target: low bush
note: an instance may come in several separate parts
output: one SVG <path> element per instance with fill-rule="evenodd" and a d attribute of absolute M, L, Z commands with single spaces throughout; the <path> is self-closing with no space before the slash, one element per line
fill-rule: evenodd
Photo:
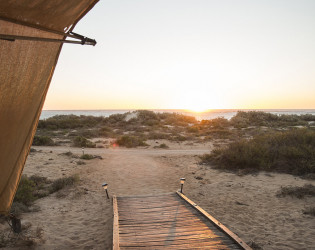
<path fill-rule="evenodd" d="M 99 131 L 99 130 L 94 128 L 90 128 L 88 129 L 81 129 L 77 130 L 74 134 L 74 132 L 70 133 L 70 135 L 81 136 L 81 137 L 90 138 L 96 138 L 100 136 Z"/>
<path fill-rule="evenodd" d="M 50 193 L 53 193 L 58 191 L 62 189 L 67 186 L 71 186 L 78 182 L 79 181 L 79 177 L 78 175 L 74 175 L 69 177 L 64 177 L 57 179 L 53 181 L 51 186 L 50 187 Z"/>
<path fill-rule="evenodd" d="M 11 209 L 11 213 L 17 215 L 23 212 L 27 212 L 32 211 L 28 207 L 32 205 L 35 200 L 45 197 L 52 193 L 56 192 L 66 186 L 72 185 L 78 181 L 79 177 L 75 175 L 75 176 L 66 177 L 58 179 L 52 182 L 45 177 L 34 175 L 30 177 L 23 175 L 21 178 Z"/>
<path fill-rule="evenodd" d="M 164 143 L 163 143 L 159 145 L 159 148 L 166 149 L 168 149 L 170 147 L 168 146 Z"/>
<path fill-rule="evenodd" d="M 281 189 L 277 194 L 278 197 L 282 197 L 289 196 L 296 197 L 300 199 L 305 197 L 306 196 L 315 196 L 315 186 L 314 186 L 311 184 L 307 184 L 301 187 L 295 187 L 291 186 L 285 187 L 281 187 Z"/>
<path fill-rule="evenodd" d="M 85 165 L 87 164 L 83 161 L 80 160 L 76 162 L 78 166 L 79 165 Z"/>
<path fill-rule="evenodd" d="M 83 154 L 80 158 L 80 159 L 89 160 L 93 159 L 96 157 L 90 154 Z"/>
<path fill-rule="evenodd" d="M 66 151 L 68 152 L 61 153 L 60 155 L 63 155 L 74 158 L 77 158 L 77 156 L 70 151 Z"/>
<path fill-rule="evenodd" d="M 16 202 L 24 204 L 26 206 L 30 206 L 35 199 L 36 201 L 36 198 L 33 193 L 34 193 L 35 189 L 35 185 L 34 181 L 30 180 L 27 176 L 23 175 L 21 178 L 16 194 L 14 200 L 14 202 Z"/>
<path fill-rule="evenodd" d="M 35 134 L 32 145 L 37 146 L 54 146 L 55 144 L 54 142 L 50 137 L 46 136 L 36 136 Z"/>
<path fill-rule="evenodd" d="M 78 147 L 95 148 L 96 146 L 96 144 L 89 140 L 84 137 L 80 136 L 78 136 L 74 138 L 73 142 L 73 146 Z"/>
<path fill-rule="evenodd" d="M 31 211 L 29 207 L 30 206 L 25 205 L 25 204 L 20 202 L 14 201 L 11 207 L 10 213 L 11 213 L 16 216 L 18 216 L 22 214 L 23 213 L 27 213 Z"/>
<path fill-rule="evenodd" d="M 272 123 L 279 120 L 279 118 L 276 114 L 267 113 L 259 111 L 247 111 L 249 112 L 243 111 L 238 111 L 236 115 L 232 117 L 230 121 L 231 125 L 232 125 L 236 127 L 259 126 L 271 126 Z"/>
<path fill-rule="evenodd" d="M 38 128 L 41 129 L 53 130 L 64 129 L 73 129 L 87 127 L 85 128 L 93 127 L 104 122 L 107 119 L 103 117 L 88 116 L 80 115 L 82 116 L 70 115 L 57 115 L 44 120 L 40 120 L 38 124 Z"/>
<path fill-rule="evenodd" d="M 28 178 L 25 174 L 21 178 L 16 194 L 14 200 L 14 204 L 16 203 L 15 207 L 20 208 L 23 206 L 30 206 L 36 199 L 44 197 L 50 194 L 47 190 L 48 185 L 51 183 L 46 177 L 42 177 L 37 175 L 34 175 Z"/>
<path fill-rule="evenodd" d="M 231 143 L 226 147 L 213 150 L 211 154 L 207 154 L 202 157 L 202 162 L 215 164 L 217 168 L 231 169 L 229 170 L 247 169 L 273 171 L 299 175 L 309 174 L 315 172 L 315 131 L 308 129 L 296 129 L 283 132 L 271 132 L 261 135 L 254 136 L 253 139 L 248 140 L 244 139 Z"/>
<path fill-rule="evenodd" d="M 169 139 L 170 137 L 170 135 L 165 133 L 155 132 L 150 132 L 147 136 L 148 139 L 152 140 L 165 139 Z"/>
<path fill-rule="evenodd" d="M 187 140 L 187 137 L 186 137 L 182 135 L 177 135 L 172 138 L 170 139 L 177 142 L 182 142 Z"/>
<path fill-rule="evenodd" d="M 187 130 L 188 133 L 198 133 L 199 132 L 199 128 L 195 126 L 191 126 L 193 127 L 188 127 Z"/>
<path fill-rule="evenodd" d="M 315 121 L 315 116 L 308 114 L 299 116 L 297 115 L 278 115 L 265 112 L 257 111 L 239 111 L 235 116 L 231 118 L 230 123 L 232 126 L 240 128 L 242 127 L 255 126 L 279 127 L 288 126 L 294 126 L 299 125 L 306 126 L 308 123 L 308 121 Z"/>
<path fill-rule="evenodd" d="M 125 135 L 116 140 L 116 144 L 120 146 L 123 146 L 129 148 L 141 146 L 147 146 L 147 145 L 142 138 L 140 138 L 138 137 Z"/>
<path fill-rule="evenodd" d="M 230 125 L 228 120 L 222 117 L 217 117 L 219 118 L 215 118 L 209 121 L 209 125 L 212 127 L 220 129 L 218 128 L 224 128 L 229 126 Z"/>
<path fill-rule="evenodd" d="M 104 137 L 110 137 L 112 134 L 112 128 L 111 128 L 107 126 L 104 126 L 100 128 L 98 132 L 99 136 Z"/>
<path fill-rule="evenodd" d="M 168 149 L 170 147 L 168 146 L 164 143 L 163 143 L 158 146 L 154 146 L 154 148 Z"/>
<path fill-rule="evenodd" d="M 312 215 L 310 216 L 315 216 L 315 206 L 306 208 L 303 210 L 303 214 Z"/>
<path fill-rule="evenodd" d="M 214 128 L 216 129 L 211 129 L 205 132 L 207 133 L 204 133 L 208 136 L 211 136 L 211 138 L 222 139 L 228 139 L 233 137 L 234 135 L 234 133 L 230 130 L 222 128 L 223 129 L 217 128 L 218 129 Z"/>

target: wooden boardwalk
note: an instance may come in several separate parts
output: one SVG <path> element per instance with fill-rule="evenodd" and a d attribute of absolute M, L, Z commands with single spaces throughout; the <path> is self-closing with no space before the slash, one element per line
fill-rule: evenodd
<path fill-rule="evenodd" d="M 145 196 L 121 197 L 113 197 L 114 217 L 113 249 L 210 249 L 252 249 L 233 233 L 182 194 L 178 192 L 169 194 Z"/>

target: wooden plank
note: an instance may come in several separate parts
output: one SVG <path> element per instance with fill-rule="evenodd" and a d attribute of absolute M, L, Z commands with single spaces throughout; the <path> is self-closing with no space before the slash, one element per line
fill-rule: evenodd
<path fill-rule="evenodd" d="M 157 194 L 151 194 L 141 195 L 125 196 L 121 196 L 117 197 L 118 200 L 127 199 L 136 199 L 143 198 L 148 199 L 152 198 L 154 200 L 160 197 L 164 197 L 175 194 L 172 191 L 171 193 Z"/>
<path fill-rule="evenodd" d="M 183 194 L 178 191 L 176 193 L 184 200 L 191 205 L 194 209 L 198 210 L 201 214 L 207 218 L 215 225 L 224 232 L 241 247 L 246 250 L 252 250 L 252 248 L 247 245 L 244 241 L 231 231 L 225 226 L 208 213 L 203 209 L 200 207 L 195 203 L 189 199 Z"/>
<path fill-rule="evenodd" d="M 147 241 L 143 242 L 127 243 L 123 243 L 122 242 L 121 247 L 140 247 L 144 246 L 148 248 L 149 248 L 159 246 L 164 246 L 166 250 L 169 246 L 181 246 L 181 245 L 185 246 L 189 245 L 193 250 L 195 246 L 205 246 L 210 247 L 211 245 L 213 249 L 231 249 L 231 247 L 226 245 L 223 243 L 219 241 L 212 241 L 208 239 L 191 239 L 193 240 L 179 241 L 150 241 L 152 242 Z M 224 248 L 218 248 L 218 246 L 224 246 Z"/>
<path fill-rule="evenodd" d="M 119 219 L 118 212 L 117 199 L 115 195 L 113 197 L 113 212 L 114 216 L 113 221 L 113 250 L 118 250 L 120 249 L 119 242 Z"/>

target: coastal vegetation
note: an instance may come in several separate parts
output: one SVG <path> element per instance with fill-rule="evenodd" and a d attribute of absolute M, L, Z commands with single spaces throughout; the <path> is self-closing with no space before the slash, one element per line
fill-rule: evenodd
<path fill-rule="evenodd" d="M 73 140 L 73 146 L 76 147 L 80 147 L 95 148 L 96 146 L 96 144 L 86 138 L 82 136 L 76 136 Z"/>
<path fill-rule="evenodd" d="M 51 137 L 47 136 L 36 136 L 35 134 L 32 145 L 37 146 L 54 146 L 55 144 Z"/>
<path fill-rule="evenodd" d="M 202 162 L 208 164 L 214 164 L 217 168 L 233 170 L 246 169 L 257 171 L 262 170 L 280 172 L 298 175 L 313 174 L 315 173 L 315 131 L 308 129 L 291 129 L 293 130 L 271 132 L 262 134 L 258 134 L 249 139 L 241 139 L 227 145 L 227 146 L 215 149 L 209 154 L 202 156 Z"/>
<path fill-rule="evenodd" d="M 108 117 L 79 116 L 71 115 L 58 115 L 39 122 L 33 145 L 59 145 L 72 143 L 72 146 L 89 148 L 118 146 L 130 148 L 137 147 L 147 147 L 167 149 L 169 147 L 165 142 L 172 142 L 181 143 L 186 141 L 187 145 L 210 142 L 218 146 L 209 154 L 202 156 L 202 163 L 210 165 L 220 169 L 252 171 L 273 171 L 299 175 L 309 174 L 314 176 L 315 166 L 315 115 L 278 115 L 269 113 L 253 111 L 246 112 L 240 111 L 229 120 L 222 117 L 209 120 L 198 121 L 193 117 L 175 113 L 157 113 L 145 110 L 139 110 L 122 114 L 115 114 Z M 107 144 L 103 142 L 100 138 L 106 138 Z M 150 141 L 155 141 L 153 146 L 150 146 Z M 159 144 L 157 140 L 163 140 Z"/>
<path fill-rule="evenodd" d="M 282 189 L 278 192 L 277 196 L 279 197 L 283 197 L 288 196 L 295 197 L 301 199 L 305 197 L 306 196 L 315 196 L 315 186 L 311 184 L 307 184 L 301 187 L 297 187 L 289 186 L 280 188 Z"/>
<path fill-rule="evenodd" d="M 147 146 L 147 144 L 142 140 L 144 139 L 135 136 L 131 136 L 125 135 L 116 140 L 117 145 L 122 146 L 124 146 L 128 148 L 136 147 L 141 146 Z"/>
<path fill-rule="evenodd" d="M 58 191 L 68 186 L 72 186 L 79 181 L 79 176 L 75 175 L 67 177 L 62 177 L 55 180 L 49 180 L 48 178 L 36 175 L 29 176 L 23 175 L 19 184 L 11 209 L 11 213 L 18 215 L 23 212 L 30 212 L 30 206 L 32 206 L 34 201 L 41 198 L 45 197 Z"/>

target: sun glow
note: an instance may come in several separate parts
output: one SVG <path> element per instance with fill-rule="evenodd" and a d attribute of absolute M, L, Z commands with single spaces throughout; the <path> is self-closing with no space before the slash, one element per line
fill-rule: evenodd
<path fill-rule="evenodd" d="M 226 101 L 224 98 L 220 98 L 220 96 L 206 89 L 199 90 L 193 89 L 186 89 L 186 91 L 180 92 L 177 97 L 173 99 L 173 104 L 172 106 L 178 109 L 184 109 L 191 112 L 197 113 L 201 113 L 206 112 L 213 109 L 221 109 L 226 108 Z"/>
<path fill-rule="evenodd" d="M 201 106 L 199 107 L 195 106 L 197 107 L 194 107 L 187 110 L 194 112 L 195 113 L 202 113 L 207 111 L 208 110 L 210 109 Z"/>

